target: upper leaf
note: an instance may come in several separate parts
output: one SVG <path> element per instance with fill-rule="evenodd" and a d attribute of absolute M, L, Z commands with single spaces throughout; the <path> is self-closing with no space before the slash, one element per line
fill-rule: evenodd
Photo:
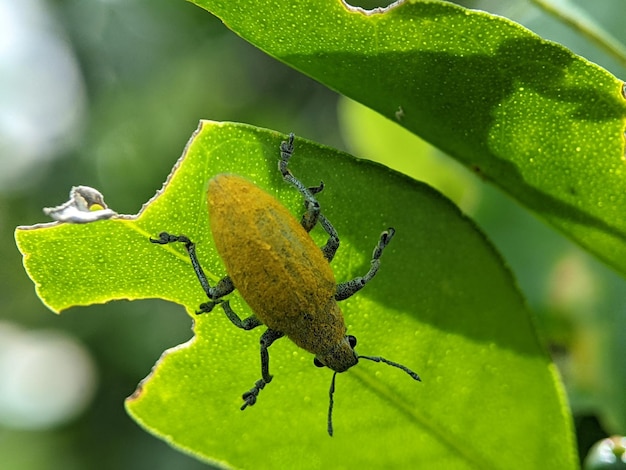
<path fill-rule="evenodd" d="M 339 282 L 364 274 L 381 231 L 392 225 L 397 233 L 384 253 L 379 274 L 361 292 L 340 304 L 350 333 L 359 337 L 358 353 L 381 356 L 413 368 L 424 380 L 420 384 L 395 368 L 364 361 L 337 377 L 333 439 L 325 435 L 330 370 L 313 367 L 312 357 L 284 338 L 270 347 L 272 382 L 263 390 L 256 405 L 240 412 L 241 396 L 259 377 L 259 330 L 243 331 L 234 327 L 219 309 L 196 318 L 193 341 L 167 351 L 127 404 L 130 413 L 141 425 L 174 445 L 207 460 L 248 468 L 338 468 L 342 467 L 481 468 L 575 468 L 571 424 L 553 367 L 538 341 L 528 313 L 511 276 L 494 250 L 455 206 L 428 187 L 376 165 L 297 139 L 290 168 L 308 185 L 326 184 L 319 198 L 323 213 L 335 224 L 342 244 L 331 266 Z M 241 125 L 203 122 L 162 190 L 135 216 L 79 225 L 65 224 L 17 228 L 16 237 L 27 270 L 44 302 L 56 311 L 73 306 L 124 298 L 160 297 L 185 305 L 190 315 L 206 300 L 182 244 L 156 245 L 148 241 L 162 231 L 185 234 L 196 243 L 200 262 L 213 283 L 225 274 L 210 234 L 206 197 L 208 179 L 220 172 L 238 173 L 271 192 L 296 215 L 303 211 L 302 197 L 283 180 L 276 166 L 281 137 L 275 133 Z M 235 291 L 229 300 L 242 318 L 252 313 Z M 318 228 L 311 234 L 320 246 L 325 240 L 325 234 Z"/>
<path fill-rule="evenodd" d="M 624 142 L 626 107 L 622 83 L 606 71 L 554 43 L 546 41 L 511 20 L 437 1 L 397 2 L 389 8 L 369 12 L 334 1 L 299 0 L 278 2 L 191 0 L 221 18 L 232 30 L 269 54 L 342 93 L 370 107 L 441 148 L 505 190 L 589 250 L 626 274 L 626 177 Z"/>

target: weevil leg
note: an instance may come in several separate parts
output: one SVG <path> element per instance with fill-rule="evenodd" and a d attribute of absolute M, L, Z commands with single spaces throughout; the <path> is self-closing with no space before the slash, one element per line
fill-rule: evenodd
<path fill-rule="evenodd" d="M 304 205 L 306 211 L 303 215 L 301 219 L 301 224 L 304 229 L 309 232 L 314 228 L 318 221 L 318 218 L 322 215 L 319 211 L 312 214 L 309 208 L 311 207 L 309 201 L 305 198 Z M 320 185 L 315 187 L 308 187 L 309 192 L 313 195 L 320 193 L 325 187 L 323 182 L 320 182 Z"/>
<path fill-rule="evenodd" d="M 172 235 L 166 232 L 161 232 L 158 239 L 150 238 L 150 242 L 158 244 L 166 244 L 179 242 L 184 243 L 191 261 L 195 273 L 202 287 L 209 299 L 214 301 L 232 292 L 235 288 L 230 277 L 226 276 L 217 283 L 215 287 L 210 286 L 207 278 L 200 264 L 195 251 L 195 244 L 189 238 L 184 235 Z M 200 306 L 201 311 L 199 313 L 209 312 L 218 302 L 209 302 Z"/>
<path fill-rule="evenodd" d="M 229 320 L 236 326 L 244 330 L 250 330 L 263 324 L 256 316 L 252 315 L 242 320 L 231 308 L 228 300 L 224 301 L 218 300 L 200 305 L 200 311 L 195 312 L 197 315 L 210 312 L 219 302 Z"/>
<path fill-rule="evenodd" d="M 241 329 L 248 330 L 252 329 L 262 324 L 260 320 L 253 315 L 242 320 L 232 309 L 228 301 L 224 301 L 220 298 L 234 291 L 235 287 L 230 277 L 226 276 L 219 281 L 215 287 L 211 287 L 205 274 L 200 264 L 195 251 L 195 244 L 187 237 L 183 235 L 177 236 L 162 232 L 157 240 L 150 238 L 151 243 L 164 244 L 179 242 L 184 243 L 187 250 L 195 273 L 206 294 L 211 300 L 199 306 L 199 311 L 195 312 L 198 315 L 211 312 L 217 304 L 221 304 L 226 315 L 233 324 Z"/>
<path fill-rule="evenodd" d="M 323 253 L 325 258 L 330 262 L 334 257 L 338 249 L 340 244 L 340 240 L 337 232 L 334 227 L 330 222 L 324 215 L 320 214 L 319 218 L 319 222 L 322 226 L 329 236 L 327 242 L 321 249 Z"/>
<path fill-rule="evenodd" d="M 282 142 L 280 148 L 281 154 L 281 158 L 278 165 L 279 170 L 283 177 L 283 179 L 295 187 L 305 199 L 306 212 L 303 216 L 301 223 L 307 232 L 311 230 L 317 223 L 320 212 L 320 206 L 318 200 L 314 197 L 314 193 L 320 192 L 323 187 L 323 183 L 318 187 L 311 190 L 292 174 L 288 167 L 289 160 L 293 153 L 294 147 L 293 143 L 295 137 L 293 133 L 290 133 L 288 140 Z"/>
<path fill-rule="evenodd" d="M 332 224 L 320 212 L 320 205 L 314 195 L 322 191 L 325 187 L 322 181 L 318 187 L 307 187 L 291 173 L 288 167 L 289 160 L 293 154 L 294 146 L 294 134 L 290 133 L 288 141 L 281 142 L 281 159 L 279 163 L 279 168 L 284 180 L 290 183 L 301 193 L 305 200 L 305 205 L 306 211 L 301 220 L 301 224 L 306 231 L 310 232 L 318 222 L 320 223 L 329 236 L 329 238 L 325 246 L 321 248 L 326 259 L 330 262 L 334 257 L 340 243 L 338 235 Z"/>
<path fill-rule="evenodd" d="M 272 345 L 274 341 L 283 337 L 284 333 L 268 328 L 263 334 L 260 339 L 260 349 L 261 361 L 262 377 L 265 382 L 268 383 L 271 381 L 272 377 L 269 372 L 269 355 L 268 348 Z"/>
<path fill-rule="evenodd" d="M 273 330 L 268 328 L 262 335 L 260 339 L 260 346 L 261 364 L 262 378 L 256 382 L 253 388 L 243 394 L 242 397 L 245 403 L 241 406 L 241 410 L 244 410 L 247 406 L 251 406 L 255 404 L 259 393 L 265 386 L 267 384 L 271 382 L 272 376 L 269 372 L 269 354 L 268 349 L 274 341 L 284 336 L 284 333 Z"/>
<path fill-rule="evenodd" d="M 373 252 L 370 269 L 364 276 L 360 276 L 346 282 L 338 284 L 336 290 L 335 299 L 338 301 L 344 300 L 363 288 L 376 274 L 380 266 L 380 258 L 382 255 L 384 249 L 388 244 L 396 232 L 393 228 L 390 228 L 381 234 L 379 241 Z"/>
<path fill-rule="evenodd" d="M 322 192 L 325 187 L 324 183 L 320 181 L 320 185 L 308 188 L 309 192 L 313 195 L 320 194 L 318 193 Z M 306 206 L 306 201 L 305 203 L 305 208 Z"/>

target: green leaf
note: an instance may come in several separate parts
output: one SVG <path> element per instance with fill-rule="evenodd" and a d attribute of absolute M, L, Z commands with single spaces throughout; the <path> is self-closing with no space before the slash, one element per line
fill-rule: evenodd
<path fill-rule="evenodd" d="M 333 439 L 325 433 L 331 371 L 314 367 L 311 356 L 284 338 L 270 347 L 272 381 L 261 393 L 256 405 L 240 412 L 241 396 L 260 376 L 258 343 L 261 330 L 243 331 L 234 327 L 219 309 L 196 318 L 192 313 L 206 298 L 194 274 L 183 245 L 154 245 L 147 239 L 163 231 L 186 234 L 196 242 L 200 261 L 213 282 L 225 274 L 210 237 L 205 197 L 208 180 L 217 173 L 231 172 L 243 175 L 275 195 L 295 213 L 303 212 L 301 196 L 283 180 L 277 169 L 281 136 L 276 133 L 243 125 L 203 122 L 163 188 L 136 216 L 79 225 L 61 224 L 18 228 L 15 236 L 28 272 L 44 302 L 54 310 L 116 299 L 158 297 L 182 304 L 194 319 L 194 340 L 167 351 L 127 403 L 127 410 L 143 427 L 177 447 L 206 460 L 244 468 L 575 468 L 571 421 L 554 368 L 539 343 L 528 312 L 512 278 L 493 248 L 456 207 L 430 188 L 379 166 L 297 138 L 290 168 L 308 185 L 327 184 L 319 199 L 323 210 L 341 235 L 341 246 L 332 265 L 339 282 L 367 272 L 371 253 L 381 231 L 394 225 L 397 234 L 383 255 L 380 273 L 364 290 L 341 304 L 350 333 L 359 337 L 358 353 L 382 356 L 416 370 L 424 380 L 420 384 L 393 367 L 364 361 L 337 377 Z M 243 317 L 251 313 L 236 293 L 230 297 L 233 308 Z M 311 234 L 321 245 L 326 237 L 318 227 Z"/>
<path fill-rule="evenodd" d="M 287 2 L 192 0 L 217 16 L 232 30 L 261 49 L 337 91 L 364 104 L 414 132 L 509 192 L 515 198 L 624 274 L 626 270 L 626 174 L 624 154 L 626 107 L 621 81 L 594 64 L 504 18 L 438 1 L 399 2 L 387 9 L 368 12 L 334 1 L 298 0 Z"/>

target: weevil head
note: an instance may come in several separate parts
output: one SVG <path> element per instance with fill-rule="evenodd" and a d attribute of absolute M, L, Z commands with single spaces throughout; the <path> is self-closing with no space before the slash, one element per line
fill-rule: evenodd
<path fill-rule="evenodd" d="M 346 335 L 325 354 L 316 356 L 313 363 L 320 368 L 325 366 L 336 372 L 343 372 L 358 363 L 358 357 L 354 349 L 356 345 L 356 338 L 350 335 Z"/>

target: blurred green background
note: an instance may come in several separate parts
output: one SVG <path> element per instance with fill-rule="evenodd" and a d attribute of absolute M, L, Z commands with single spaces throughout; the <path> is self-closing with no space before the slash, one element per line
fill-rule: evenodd
<path fill-rule="evenodd" d="M 208 13 L 182 0 L 0 0 L 0 367 L 0 467 L 11 469 L 194 469 L 206 466 L 145 433 L 126 415 L 122 405 L 164 350 L 191 338 L 191 321 L 182 307 L 159 301 L 121 302 L 70 310 L 57 317 L 42 305 L 24 271 L 13 238 L 14 227 L 47 221 L 40 209 L 64 202 L 71 186 L 81 184 L 97 187 L 117 213 L 135 213 L 159 189 L 200 119 L 240 121 L 298 135 L 384 163 L 440 189 L 478 222 L 506 259 L 537 318 L 538 327 L 563 376 L 575 415 L 581 457 L 602 436 L 626 432 L 626 282 L 498 191 L 412 135 L 272 59 L 237 37 Z M 463 3 L 512 18 L 546 38 L 557 41 L 623 78 L 626 68 L 573 31 L 524 0 L 486 0 Z M 602 0 L 586 13 L 624 43 L 623 0 Z M 358 3 L 370 8 L 383 3 Z M 585 8 L 591 2 L 571 2 Z"/>

